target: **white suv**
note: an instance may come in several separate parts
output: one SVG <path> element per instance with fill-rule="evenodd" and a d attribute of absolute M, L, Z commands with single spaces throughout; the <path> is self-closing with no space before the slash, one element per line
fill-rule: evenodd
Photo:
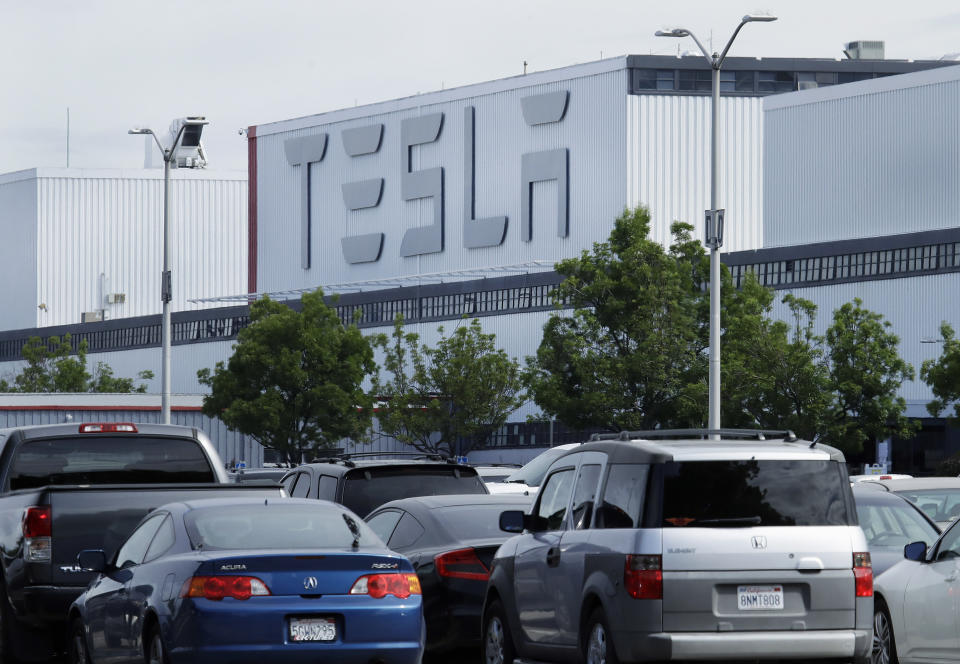
<path fill-rule="evenodd" d="M 871 653 L 873 607 L 871 558 L 859 525 L 842 453 L 833 448 L 798 440 L 791 432 L 707 430 L 639 432 L 597 437 L 553 462 L 530 514 L 503 512 L 501 529 L 522 533 L 503 544 L 492 563 L 483 616 L 485 661 L 509 664 L 517 657 L 592 664 L 673 660 L 806 660 L 836 658 L 868 663 Z"/>

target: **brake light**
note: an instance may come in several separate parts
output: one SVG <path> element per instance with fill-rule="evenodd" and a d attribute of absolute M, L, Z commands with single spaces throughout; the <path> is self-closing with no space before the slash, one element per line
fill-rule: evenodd
<path fill-rule="evenodd" d="M 855 581 L 855 597 L 873 597 L 873 578 L 871 557 L 869 552 L 857 552 L 853 554 L 853 569 Z"/>
<path fill-rule="evenodd" d="M 485 581 L 489 580 L 489 571 L 476 554 L 474 548 L 467 548 L 449 552 L 435 556 L 434 560 L 438 574 L 442 577 Z"/>
<path fill-rule="evenodd" d="M 259 578 L 247 576 L 195 576 L 190 578 L 184 583 L 181 593 L 181 597 L 200 597 L 211 600 L 219 601 L 227 597 L 239 600 L 246 600 L 253 596 L 263 596 L 271 594 L 269 589 Z"/>
<path fill-rule="evenodd" d="M 624 586 L 631 597 L 638 599 L 662 599 L 662 560 L 660 555 L 627 555 L 624 570 Z"/>
<path fill-rule="evenodd" d="M 79 433 L 105 433 L 118 432 L 137 433 L 138 431 L 136 427 L 133 423 L 86 423 L 79 426 Z"/>
<path fill-rule="evenodd" d="M 404 600 L 411 595 L 422 595 L 419 579 L 416 574 L 406 573 L 383 573 L 362 576 L 355 582 L 350 591 L 350 595 L 368 595 L 377 599 L 382 598 L 389 594 Z"/>
<path fill-rule="evenodd" d="M 24 557 L 29 562 L 49 562 L 51 558 L 52 512 L 50 506 L 32 506 L 25 509 L 22 522 L 22 531 L 24 539 Z"/>

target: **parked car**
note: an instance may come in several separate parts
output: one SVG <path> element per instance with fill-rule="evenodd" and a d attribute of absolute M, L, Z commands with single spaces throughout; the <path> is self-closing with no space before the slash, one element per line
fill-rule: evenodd
<path fill-rule="evenodd" d="M 290 469 L 286 468 L 272 467 L 262 467 L 258 468 L 251 468 L 239 469 L 229 474 L 232 482 L 239 484 L 255 484 L 271 486 L 279 483 Z"/>
<path fill-rule="evenodd" d="M 82 549 L 98 548 L 112 555 L 144 515 L 154 508 L 173 500 L 241 493 L 268 497 L 281 495 L 280 488 L 229 485 L 222 462 L 206 435 L 193 428 L 154 424 L 109 422 L 30 426 L 0 430 L 0 544 L 4 553 L 0 558 L 0 649 L 5 661 L 49 661 L 66 649 L 66 610 L 94 576 L 77 566 L 77 555 Z"/>
<path fill-rule="evenodd" d="M 530 491 L 531 495 L 535 495 L 551 463 L 556 459 L 572 449 L 578 447 L 580 443 L 560 445 L 546 449 L 517 470 L 508 475 L 504 482 L 517 485 L 526 491 Z"/>
<path fill-rule="evenodd" d="M 502 495 L 448 495 L 410 498 L 390 502 L 373 511 L 366 519 L 369 526 L 392 550 L 404 555 L 410 560 L 419 577 L 424 594 L 424 611 L 427 633 L 426 648 L 431 652 L 442 652 L 463 646 L 480 645 L 480 619 L 490 566 L 496 550 L 510 536 L 499 530 L 499 515 L 503 510 L 527 510 L 532 502 L 529 497 Z"/>
<path fill-rule="evenodd" d="M 362 520 L 344 507 L 327 501 L 285 499 L 231 499 L 189 501 L 162 506 L 145 518 L 111 559 L 102 549 L 81 552 L 78 564 L 99 574 L 70 607 L 70 664 L 97 664 L 122 661 L 155 664 L 177 661 L 233 664 L 273 662 L 335 661 L 344 664 L 383 661 L 418 664 L 424 647 L 420 583 L 408 560 L 388 550 Z"/>
<path fill-rule="evenodd" d="M 433 456 L 396 454 L 400 459 L 375 458 L 385 453 L 361 453 L 335 456 L 320 462 L 303 465 L 289 471 L 281 481 L 288 495 L 295 497 L 324 499 L 342 504 L 363 517 L 386 502 L 412 496 L 458 494 L 488 494 L 488 490 L 475 469 L 471 466 Z"/>
<path fill-rule="evenodd" d="M 859 475 L 851 475 L 850 480 L 852 483 L 867 482 L 879 480 L 900 479 L 909 479 L 914 476 L 907 474 L 883 474 L 879 475 L 873 474 L 868 475 L 866 474 L 861 474 Z"/>
<path fill-rule="evenodd" d="M 517 658 L 596 663 L 704 659 L 741 659 L 781 661 L 785 655 L 805 661 L 832 658 L 869 662 L 871 652 L 873 610 L 871 557 L 858 522 L 841 451 L 798 439 L 790 432 L 722 431 L 722 440 L 706 440 L 715 431 L 645 431 L 602 437 L 572 450 L 552 462 L 530 513 L 506 510 L 501 516 L 501 528 L 521 534 L 504 542 L 494 559 L 482 618 L 485 660 L 510 664 Z"/>
<path fill-rule="evenodd" d="M 939 537 L 941 531 L 931 519 L 912 503 L 898 494 L 868 489 L 854 484 L 853 491 L 859 524 L 865 535 L 871 556 L 874 578 L 890 567 L 903 559 L 903 549 L 906 544 L 915 541 L 922 541 L 928 546 L 933 544 Z"/>
<path fill-rule="evenodd" d="M 957 602 L 960 594 L 960 528 L 955 522 L 930 547 L 920 540 L 904 547 L 902 561 L 892 567 L 877 579 L 874 616 L 875 647 L 874 662 L 953 662 L 960 661 L 960 607 Z"/>
<path fill-rule="evenodd" d="M 913 503 L 933 520 L 943 531 L 954 522 L 960 514 L 960 477 L 925 477 L 919 478 L 865 481 L 860 484 L 869 485 L 899 494 Z"/>
<path fill-rule="evenodd" d="M 474 466 L 483 481 L 487 483 L 501 483 L 505 481 L 507 477 L 522 466 L 519 464 L 504 464 L 474 465 Z"/>

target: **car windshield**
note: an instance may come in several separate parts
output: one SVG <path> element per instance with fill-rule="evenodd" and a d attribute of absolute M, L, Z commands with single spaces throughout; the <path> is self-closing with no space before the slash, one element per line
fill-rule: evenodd
<path fill-rule="evenodd" d="M 423 464 L 415 466 L 359 468 L 352 469 L 345 476 L 341 503 L 357 514 L 366 516 L 374 509 L 388 502 L 402 498 L 435 495 L 466 494 L 488 494 L 485 485 L 473 469 L 456 466 Z"/>
<path fill-rule="evenodd" d="M 960 487 L 950 488 L 914 490 L 895 490 L 895 492 L 912 502 L 934 521 L 939 522 L 955 521 L 960 514 Z"/>
<path fill-rule="evenodd" d="M 216 482 L 216 477 L 199 443 L 190 439 L 142 436 L 93 436 L 79 435 L 75 437 L 26 441 L 16 450 L 9 481 L 11 490 L 34 488 L 49 485 L 174 483 Z"/>
<path fill-rule="evenodd" d="M 185 513 L 184 520 L 191 543 L 195 549 L 222 550 L 350 548 L 356 539 L 358 546 L 382 546 L 382 542 L 361 519 L 340 508 L 319 503 L 308 505 L 266 501 L 258 503 L 198 508 Z"/>
<path fill-rule="evenodd" d="M 506 539 L 509 535 L 500 529 L 499 522 L 500 515 L 503 511 L 510 510 L 528 511 L 530 505 L 530 501 L 519 501 L 515 504 L 500 503 L 493 505 L 489 504 L 477 505 L 460 505 L 435 508 L 432 513 L 441 524 L 443 528 L 450 536 L 450 540 L 461 541 L 495 538 Z"/>
<path fill-rule="evenodd" d="M 886 504 L 866 504 L 866 501 L 857 501 L 858 520 L 871 549 L 887 547 L 902 550 L 903 546 L 915 541 L 923 541 L 929 546 L 937 540 L 939 533 L 918 511 L 903 501 L 899 501 Z"/>
<path fill-rule="evenodd" d="M 532 487 L 539 487 L 544 479 L 547 471 L 554 460 L 569 451 L 568 449 L 552 448 L 543 452 L 523 466 L 508 476 L 505 481 L 509 482 L 522 483 Z"/>
<path fill-rule="evenodd" d="M 664 464 L 662 527 L 714 527 L 848 525 L 856 524 L 849 495 L 851 491 L 839 463 L 823 460 L 743 460 L 728 461 L 671 462 Z"/>

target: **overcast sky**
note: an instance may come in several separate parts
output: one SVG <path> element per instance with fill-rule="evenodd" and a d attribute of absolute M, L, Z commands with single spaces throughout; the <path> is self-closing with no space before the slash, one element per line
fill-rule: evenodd
<path fill-rule="evenodd" d="M 844 42 L 863 39 L 885 41 L 888 59 L 934 59 L 960 50 L 960 6 L 953 0 L 892 3 L 863 0 L 774 1 L 763 5 L 697 0 L 652 3 L 648 0 L 491 0 L 466 3 L 455 0 L 354 0 L 350 2 L 275 0 L 0 0 L 0 57 L 3 85 L 0 107 L 0 173 L 36 167 L 67 165 L 67 112 L 70 108 L 70 166 L 94 168 L 138 168 L 144 164 L 143 138 L 125 134 L 131 126 L 147 126 L 164 133 L 174 117 L 203 114 L 211 121 L 203 136 L 211 168 L 246 169 L 246 143 L 238 128 L 520 74 L 526 59 L 532 72 L 626 54 L 677 54 L 677 48 L 695 48 L 691 41 L 653 37 L 655 30 L 679 24 L 721 47 L 744 13 L 761 10 L 779 16 L 778 22 L 746 26 L 729 54 L 736 56 L 840 58 Z"/>

